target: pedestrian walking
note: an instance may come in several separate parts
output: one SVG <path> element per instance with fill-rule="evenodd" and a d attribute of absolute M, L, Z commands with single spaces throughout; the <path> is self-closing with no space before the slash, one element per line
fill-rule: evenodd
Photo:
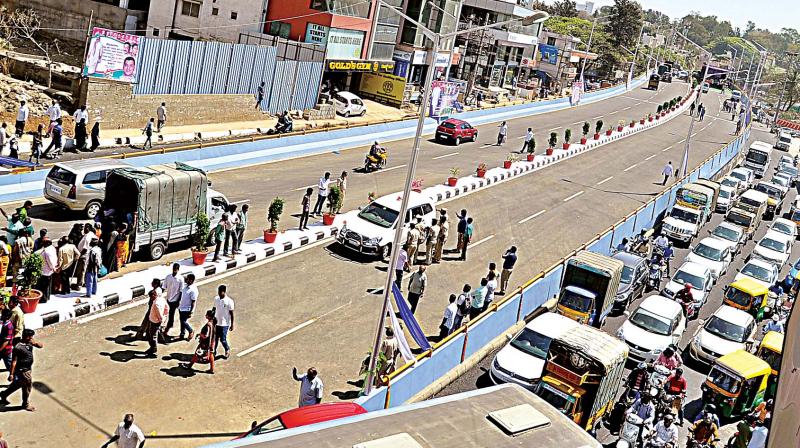
<path fill-rule="evenodd" d="M 217 321 L 215 315 L 215 311 L 212 309 L 206 311 L 205 315 L 206 321 L 197 337 L 198 341 L 198 345 L 193 353 L 190 363 L 181 366 L 188 370 L 192 370 L 195 363 L 209 363 L 208 373 L 214 374 L 215 355 L 217 334 Z"/>
<path fill-rule="evenodd" d="M 298 405 L 300 407 L 308 406 L 321 403 L 323 395 L 323 383 L 318 376 L 318 372 L 314 367 L 310 367 L 304 375 L 298 377 L 296 367 L 292 367 L 292 373 L 293 379 L 301 383 Z"/>
<path fill-rule="evenodd" d="M 12 315 L 11 309 L 7 308 L 3 308 L 0 312 L 0 357 L 2 359 L 5 369 L 10 372 L 13 358 L 12 355 L 14 345 L 13 341 L 15 332 L 13 323 L 11 319 Z"/>
<path fill-rule="evenodd" d="M 475 96 L 476 100 L 476 106 L 479 110 L 481 107 L 481 103 L 483 100 L 483 93 L 480 91 L 478 91 Z"/>
<path fill-rule="evenodd" d="M 265 93 L 265 82 L 261 82 L 257 90 L 257 97 L 255 107 L 257 109 L 259 109 L 264 97 Z"/>
<path fill-rule="evenodd" d="M 84 266 L 82 279 L 85 286 L 85 298 L 92 298 L 97 292 L 97 288 L 99 272 L 102 265 L 102 252 L 99 246 L 99 238 L 92 238 L 83 259 Z"/>
<path fill-rule="evenodd" d="M 736 124 L 735 135 L 739 135 L 741 131 L 742 127 L 742 121 L 740 120 L 738 120 Z"/>
<path fill-rule="evenodd" d="M 764 422 L 757 420 L 756 421 L 747 448 L 763 448 L 766 446 L 769 430 L 768 428 L 771 426 L 771 418 L 767 418 Z"/>
<path fill-rule="evenodd" d="M 531 147 L 534 136 L 532 129 L 532 128 L 528 127 L 525 137 L 525 138 L 522 149 L 520 151 L 521 154 L 524 153 Z"/>
<path fill-rule="evenodd" d="M 383 377 L 395 371 L 396 367 L 396 361 L 399 354 L 399 342 L 395 337 L 393 328 L 387 327 L 385 330 L 385 336 L 382 341 L 379 353 L 383 354 L 383 361 L 380 366 L 378 373 L 375 377 L 376 385 L 380 385 Z"/>
<path fill-rule="evenodd" d="M 49 119 L 49 125 L 46 132 L 45 136 L 49 138 L 52 131 L 52 129 L 55 125 L 57 120 L 61 118 L 62 112 L 60 105 L 56 99 L 53 99 L 51 104 L 46 111 Z"/>
<path fill-rule="evenodd" d="M 340 189 L 341 195 L 341 203 L 343 204 L 345 199 L 347 188 L 347 181 L 348 175 L 347 171 L 342 171 L 342 172 L 336 182 Z"/>
<path fill-rule="evenodd" d="M 0 289 L 5 287 L 9 271 L 9 267 L 11 259 L 12 249 L 8 243 L 5 235 L 0 235 Z"/>
<path fill-rule="evenodd" d="M 424 293 L 427 283 L 426 265 L 420 265 L 417 271 L 411 274 L 408 286 L 408 299 L 411 309 L 412 314 L 415 314 L 418 304 Z"/>
<path fill-rule="evenodd" d="M 449 223 L 446 214 L 446 210 L 442 209 L 440 212 L 440 216 L 438 225 L 439 231 L 437 240 L 434 251 L 434 255 L 432 261 L 434 263 L 440 263 L 443 253 L 443 249 L 446 242 L 449 231 Z"/>
<path fill-rule="evenodd" d="M 216 355 L 216 346 L 220 342 L 225 350 L 224 358 L 228 360 L 230 353 L 230 347 L 227 338 L 228 333 L 234 331 L 234 302 L 232 298 L 227 295 L 227 288 L 225 284 L 218 287 L 218 294 L 214 300 L 214 304 L 216 325 L 215 332 L 214 355 Z"/>
<path fill-rule="evenodd" d="M 138 426 L 134 424 L 134 414 L 125 414 L 122 422 L 118 425 L 113 434 L 108 441 L 103 444 L 101 448 L 106 448 L 113 443 L 116 442 L 118 448 L 143 448 L 145 443 L 145 437 L 142 430 Z"/>
<path fill-rule="evenodd" d="M 497 139 L 497 145 L 500 146 L 506 141 L 507 131 L 508 133 L 508 128 L 505 120 L 499 125 L 499 129 Z"/>
<path fill-rule="evenodd" d="M 91 145 L 89 149 L 90 152 L 94 152 L 100 145 L 100 117 L 95 117 L 95 121 L 90 133 L 91 141 Z"/>
<path fill-rule="evenodd" d="M 412 266 L 416 264 L 418 244 L 421 236 L 420 232 L 415 223 L 413 222 L 409 223 L 410 228 L 407 237 L 406 243 L 408 255 L 408 264 Z"/>
<path fill-rule="evenodd" d="M 30 111 L 27 105 L 25 100 L 21 100 L 20 105 L 18 109 L 15 124 L 15 135 L 20 139 L 24 133 L 26 122 L 30 115 Z"/>
<path fill-rule="evenodd" d="M 701 103 L 699 107 L 699 120 L 702 121 L 704 120 L 704 115 L 705 117 L 706 110 L 705 106 Z"/>
<path fill-rule="evenodd" d="M 230 255 L 235 255 L 240 252 L 235 248 L 238 246 L 238 234 L 237 230 L 238 222 L 237 204 L 230 204 L 228 211 L 228 218 L 223 225 L 225 232 L 225 238 L 223 250 L 223 256 L 228 257 L 229 255 L 229 246 L 230 248 Z"/>
<path fill-rule="evenodd" d="M 410 270 L 410 266 L 408 262 L 408 247 L 409 246 L 405 245 L 399 250 L 397 260 L 395 266 L 395 283 L 398 289 L 402 289 L 402 281 L 404 273 L 405 272 Z"/>
<path fill-rule="evenodd" d="M 163 284 L 168 307 L 168 315 L 167 322 L 164 328 L 164 338 L 168 340 L 168 334 L 174 324 L 174 318 L 179 306 L 181 297 L 181 293 L 185 285 L 183 278 L 179 273 L 180 269 L 180 263 L 172 263 L 172 273 L 165 278 Z"/>
<path fill-rule="evenodd" d="M 59 118 L 56 123 L 52 130 L 51 135 L 51 140 L 48 146 L 45 150 L 43 154 L 44 157 L 50 159 L 56 158 L 60 156 L 62 152 L 63 144 L 63 133 L 62 120 Z M 51 148 L 53 151 L 51 154 Z"/>
<path fill-rule="evenodd" d="M 51 240 L 48 239 L 43 241 L 41 255 L 43 259 L 42 269 L 42 273 L 38 281 L 36 289 L 37 289 L 43 293 L 39 303 L 45 303 L 49 301 L 52 290 L 53 282 L 53 275 L 56 274 L 58 267 L 58 256 L 56 248 L 53 245 Z"/>
<path fill-rule="evenodd" d="M 194 336 L 194 331 L 189 322 L 196 304 L 199 294 L 198 288 L 194 285 L 195 279 L 195 275 L 192 273 L 188 273 L 185 278 L 185 284 L 182 291 L 178 309 L 180 322 L 180 332 L 179 339 L 184 339 L 184 334 L 188 333 L 188 338 L 185 340 L 190 341 Z"/>
<path fill-rule="evenodd" d="M 154 120 L 155 120 L 152 116 L 146 123 L 146 124 L 141 133 L 147 137 L 141 149 L 145 149 L 149 146 L 152 149 L 152 137 L 154 130 Z"/>
<path fill-rule="evenodd" d="M 692 117 L 694 117 L 694 112 L 696 107 L 695 102 L 692 102 L 689 108 L 691 118 Z"/>
<path fill-rule="evenodd" d="M 504 295 L 508 287 L 509 280 L 517 260 L 517 250 L 516 246 L 511 246 L 502 257 L 503 261 L 498 294 Z"/>
<path fill-rule="evenodd" d="M 663 174 L 664 178 L 662 182 L 662 186 L 666 185 L 666 184 L 669 179 L 673 174 L 674 170 L 671 161 L 669 161 L 664 167 L 662 171 L 662 176 Z"/>
<path fill-rule="evenodd" d="M 471 295 L 471 301 L 469 313 L 470 321 L 474 320 L 484 309 L 487 290 L 488 281 L 485 277 L 481 279 L 480 286 L 473 291 Z"/>
<path fill-rule="evenodd" d="M 327 198 L 331 181 L 330 176 L 331 176 L 330 172 L 325 172 L 323 176 L 319 179 L 318 186 L 318 193 L 317 200 L 314 207 L 312 215 L 319 216 L 321 215 L 323 206 Z"/>
<path fill-rule="evenodd" d="M 43 132 L 44 128 L 42 124 L 39 124 L 36 131 L 30 132 L 32 138 L 31 151 L 28 162 L 32 162 L 34 158 L 37 165 L 40 163 L 40 157 L 42 156 L 43 144 Z M 2 148 L 0 145 L 0 153 L 2 152 Z"/>
<path fill-rule="evenodd" d="M 159 335 L 162 335 L 161 328 L 169 311 L 169 307 L 163 294 L 159 293 L 158 289 L 152 289 L 149 293 L 149 297 L 152 302 L 149 314 L 149 325 L 145 334 L 149 347 L 145 352 L 146 356 L 153 358 L 157 357 L 157 344 Z"/>
<path fill-rule="evenodd" d="M 42 349 L 43 345 L 33 339 L 35 332 L 31 329 L 23 330 L 20 342 L 14 346 L 12 354 L 12 362 L 8 378 L 11 383 L 4 391 L 0 392 L 0 406 L 6 406 L 8 403 L 8 397 L 18 390 L 21 390 L 22 398 L 22 408 L 30 412 L 35 411 L 35 407 L 30 404 L 30 397 L 33 382 L 32 371 L 34 360 L 34 348 Z"/>
<path fill-rule="evenodd" d="M 87 124 L 89 118 L 87 109 L 85 105 L 81 105 L 73 114 L 73 121 L 76 126 L 83 120 Z"/>
<path fill-rule="evenodd" d="M 464 238 L 464 233 L 466 232 L 467 224 L 467 209 L 462 209 L 459 214 L 459 220 L 457 226 L 457 241 L 456 252 L 459 253 L 462 251 L 463 242 Z"/>
<path fill-rule="evenodd" d="M 241 247 L 247 228 L 248 224 L 248 220 L 249 204 L 243 204 L 240 210 L 237 215 L 236 231 L 237 243 L 235 249 L 237 253 L 241 253 Z"/>
<path fill-rule="evenodd" d="M 133 338 L 148 341 L 149 329 L 154 326 L 150 318 L 154 303 L 156 297 L 150 294 L 149 290 L 147 294 L 149 300 L 141 321 L 140 326 Z M 163 290 L 161 287 L 161 280 L 157 278 L 151 279 L 151 291 L 155 291 L 155 294 L 159 296 L 163 296 Z M 163 341 L 163 334 L 162 339 Z"/>
<path fill-rule="evenodd" d="M 468 217 L 467 220 L 467 225 L 465 231 L 463 235 L 463 241 L 462 243 L 460 260 L 466 261 L 467 257 L 467 250 L 470 243 L 472 239 L 474 231 L 473 222 L 473 217 Z"/>
<path fill-rule="evenodd" d="M 451 328 L 451 332 L 460 327 L 461 327 L 465 317 L 469 314 L 472 300 L 471 295 L 471 285 L 465 284 L 462 289 L 462 293 L 457 296 L 456 303 L 456 314 L 454 320 L 453 327 Z"/>
<path fill-rule="evenodd" d="M 426 255 L 425 264 L 430 265 L 433 261 L 435 253 L 435 249 L 439 241 L 440 226 L 437 219 L 432 219 L 431 226 L 428 227 L 426 243 Z"/>
<path fill-rule="evenodd" d="M 165 102 L 162 102 L 160 106 L 157 109 L 157 131 L 160 132 L 166 123 L 167 119 L 167 111 Z"/>
<path fill-rule="evenodd" d="M 224 212 L 213 232 L 215 247 L 214 256 L 211 262 L 215 262 L 219 261 L 219 254 L 223 241 L 225 238 L 225 227 L 228 220 L 228 214 Z"/>
<path fill-rule="evenodd" d="M 310 209 L 311 196 L 313 193 L 313 188 L 309 187 L 306 191 L 301 201 L 301 213 L 299 226 L 299 230 L 308 230 L 308 227 L 307 227 Z"/>
<path fill-rule="evenodd" d="M 14 346 L 21 341 L 23 332 L 25 328 L 25 315 L 20 306 L 18 296 L 11 296 L 7 306 L 11 311 L 11 320 L 14 329 L 13 344 Z"/>
<path fill-rule="evenodd" d="M 453 329 L 457 311 L 457 307 L 456 303 L 457 297 L 455 294 L 450 294 L 447 307 L 445 308 L 442 320 L 439 327 L 440 331 L 438 341 L 442 340 L 451 333 Z"/>

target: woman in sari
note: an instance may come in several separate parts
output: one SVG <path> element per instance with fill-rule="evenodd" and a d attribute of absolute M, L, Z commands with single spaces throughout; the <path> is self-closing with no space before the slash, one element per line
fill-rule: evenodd
<path fill-rule="evenodd" d="M 7 242 L 6 236 L 0 234 L 0 288 L 5 287 L 7 277 L 8 273 L 8 268 L 10 261 L 11 252 L 11 248 Z"/>
<path fill-rule="evenodd" d="M 214 374 L 214 354 L 215 334 L 216 324 L 215 311 L 212 309 L 207 311 L 205 316 L 207 321 L 197 336 L 198 341 L 198 345 L 189 364 L 183 365 L 187 369 L 192 370 L 195 363 L 209 363 L 209 368 L 208 373 Z"/>
<path fill-rule="evenodd" d="M 118 226 L 117 235 L 115 240 L 116 250 L 116 270 L 122 269 L 127 264 L 129 251 L 128 226 L 125 222 Z"/>

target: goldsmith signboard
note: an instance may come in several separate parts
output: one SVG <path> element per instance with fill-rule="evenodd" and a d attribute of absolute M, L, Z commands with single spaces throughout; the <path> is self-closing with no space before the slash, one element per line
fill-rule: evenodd
<path fill-rule="evenodd" d="M 394 70 L 395 62 L 393 61 L 376 61 L 354 60 L 326 60 L 326 70 L 333 72 L 353 72 L 376 73 L 390 73 Z"/>

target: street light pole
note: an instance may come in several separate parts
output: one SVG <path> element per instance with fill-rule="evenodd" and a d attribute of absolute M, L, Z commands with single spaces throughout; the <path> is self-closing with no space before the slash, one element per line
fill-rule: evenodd
<path fill-rule="evenodd" d="M 629 81 L 632 80 L 634 71 L 638 56 L 639 48 L 644 30 L 644 19 L 642 25 L 642 26 L 638 37 L 634 54 L 634 58 L 630 68 L 628 79 Z M 580 75 L 583 76 L 583 73 Z"/>
<path fill-rule="evenodd" d="M 593 37 L 594 30 L 598 19 L 599 18 L 595 17 L 592 23 L 592 27 L 591 28 L 586 50 L 586 54 L 584 56 L 581 68 L 579 80 L 583 82 L 584 78 L 584 74 L 586 63 L 591 46 Z"/>

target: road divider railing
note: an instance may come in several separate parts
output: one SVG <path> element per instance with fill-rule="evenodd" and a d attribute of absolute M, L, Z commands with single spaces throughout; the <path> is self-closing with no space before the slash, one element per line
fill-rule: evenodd
<path fill-rule="evenodd" d="M 567 260 L 583 249 L 609 255 L 622 239 L 657 225 L 674 203 L 677 190 L 683 185 L 701 178 L 713 179 L 725 174 L 739 162 L 742 150 L 745 146 L 750 132 L 749 124 L 743 132 L 705 160 L 696 168 L 650 200 L 519 287 L 512 293 L 492 303 L 485 311 L 433 345 L 431 349 L 419 354 L 413 362 L 407 363 L 381 379 L 383 384 L 366 396 L 360 398 L 356 401 L 370 411 L 392 407 L 411 401 L 426 399 L 445 385 L 436 385 L 451 372 L 464 370 L 464 364 L 475 364 L 488 353 L 486 347 L 560 293 L 562 276 Z"/>

